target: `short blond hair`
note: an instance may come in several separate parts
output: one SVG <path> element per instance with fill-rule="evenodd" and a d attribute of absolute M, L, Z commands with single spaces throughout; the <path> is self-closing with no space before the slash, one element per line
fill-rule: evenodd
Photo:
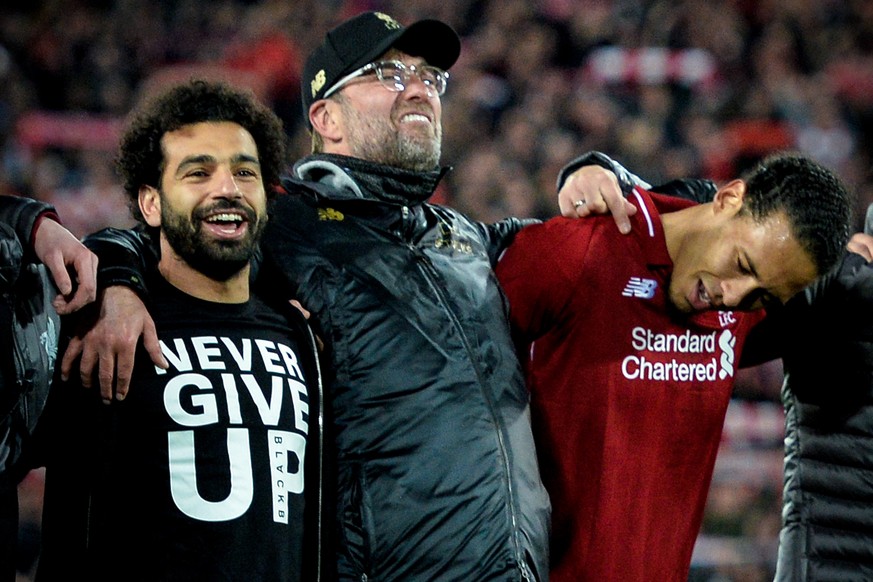
<path fill-rule="evenodd" d="M 315 129 L 311 129 L 311 153 L 315 154 L 324 152 L 324 142 L 322 136 Z"/>

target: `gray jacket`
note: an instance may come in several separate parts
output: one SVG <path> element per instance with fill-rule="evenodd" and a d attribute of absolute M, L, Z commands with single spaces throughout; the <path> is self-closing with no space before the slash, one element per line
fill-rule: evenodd
<path fill-rule="evenodd" d="M 38 216 L 54 210 L 48 205 L 31 199 L 9 196 L 0 196 L 0 474 L 6 478 L 19 460 L 24 443 L 32 433 L 45 404 L 54 371 L 60 327 L 59 317 L 51 304 L 56 290 L 44 266 L 36 264 L 36 259 L 29 250 L 31 233 Z"/>

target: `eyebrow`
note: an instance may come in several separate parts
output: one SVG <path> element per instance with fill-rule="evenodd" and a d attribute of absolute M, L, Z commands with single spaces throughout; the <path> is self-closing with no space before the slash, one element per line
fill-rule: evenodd
<path fill-rule="evenodd" d="M 762 304 L 765 308 L 774 304 L 779 305 L 783 305 L 782 301 L 768 289 L 763 287 L 759 287 L 752 291 L 740 302 L 740 306 L 744 306 L 747 310 L 750 305 L 760 300 Z M 745 260 L 748 269 L 754 278 L 760 281 L 760 277 L 753 261 L 746 251 L 740 251 L 741 257 Z"/>
<path fill-rule="evenodd" d="M 746 262 L 747 266 L 749 270 L 756 279 L 759 279 L 759 274 L 755 266 L 754 262 L 751 258 L 746 251 L 741 251 L 741 253 Z"/>
<path fill-rule="evenodd" d="M 194 155 L 183 158 L 177 167 L 177 172 L 189 166 L 203 164 L 214 164 L 219 161 L 213 156 L 206 154 L 202 154 L 200 155 Z M 258 158 L 249 154 L 239 153 L 231 157 L 230 161 L 235 164 L 242 163 L 249 163 L 260 166 Z"/>

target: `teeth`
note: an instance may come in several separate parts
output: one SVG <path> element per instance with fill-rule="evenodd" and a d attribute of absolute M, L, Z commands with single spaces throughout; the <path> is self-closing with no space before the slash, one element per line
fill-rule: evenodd
<path fill-rule="evenodd" d="M 403 119 L 404 122 L 416 121 L 429 122 L 429 119 L 425 115 L 419 114 L 406 114 Z"/>
<path fill-rule="evenodd" d="M 700 298 L 707 303 L 711 303 L 709 296 L 704 286 L 701 283 L 700 292 Z"/>
<path fill-rule="evenodd" d="M 242 222 L 242 219 L 239 215 L 231 213 L 220 213 L 222 214 L 213 215 L 206 220 L 209 222 Z"/>

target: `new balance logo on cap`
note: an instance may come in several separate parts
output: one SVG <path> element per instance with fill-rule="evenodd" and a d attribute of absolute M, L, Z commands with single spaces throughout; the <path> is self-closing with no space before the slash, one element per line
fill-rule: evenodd
<path fill-rule="evenodd" d="M 654 295 L 657 288 L 657 283 L 655 280 L 637 277 L 631 277 L 629 281 L 622 292 L 622 296 L 629 297 L 633 297 L 645 299 L 651 299 Z"/>

